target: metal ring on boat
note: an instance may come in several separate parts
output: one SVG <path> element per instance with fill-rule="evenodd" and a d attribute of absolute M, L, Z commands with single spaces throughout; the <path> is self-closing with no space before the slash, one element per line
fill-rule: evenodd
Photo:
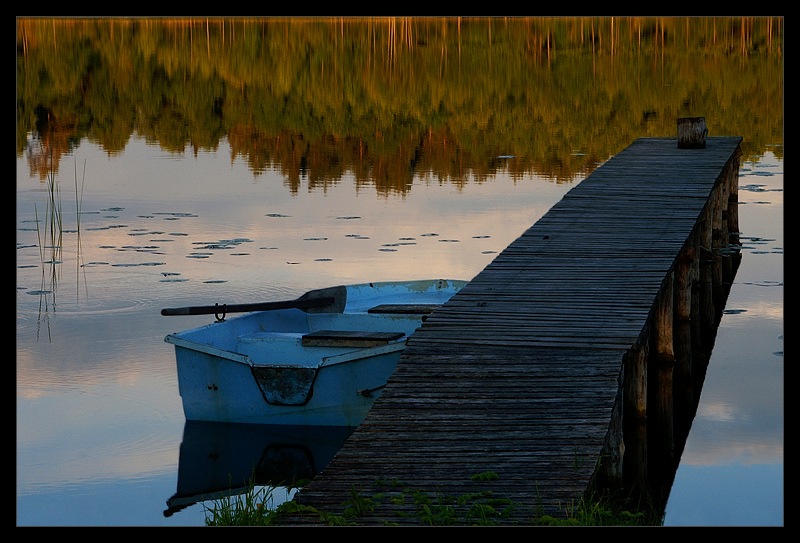
<path fill-rule="evenodd" d="M 215 312 L 216 323 L 217 322 L 222 322 L 225 320 L 226 312 L 226 304 L 221 305 L 222 312 L 222 316 L 220 317 L 218 312 Z M 219 307 L 219 303 L 215 303 L 215 307 Z"/>

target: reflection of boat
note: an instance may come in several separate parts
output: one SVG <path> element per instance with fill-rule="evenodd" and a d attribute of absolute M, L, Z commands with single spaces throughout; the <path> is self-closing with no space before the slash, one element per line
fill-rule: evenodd
<path fill-rule="evenodd" d="M 245 492 L 251 485 L 273 487 L 285 486 L 311 479 L 325 467 L 341 447 L 353 429 L 328 426 L 324 427 L 296 427 L 285 425 L 274 426 L 250 424 L 238 424 L 198 421 L 186 421 L 180 452 L 177 491 L 167 502 L 166 517 L 198 502 L 218 499 L 224 495 L 233 495 Z"/>
<path fill-rule="evenodd" d="M 257 306 L 259 311 L 184 332 L 168 335 L 164 340 L 175 345 L 179 386 L 186 419 L 267 424 L 340 426 L 358 426 L 395 368 L 408 337 L 419 327 L 426 313 L 446 301 L 466 283 L 462 281 L 426 280 L 422 281 L 371 283 L 313 291 L 292 302 L 277 302 L 239 306 L 204 308 L 206 313 L 252 310 Z M 162 314 L 193 314 L 186 309 L 163 309 Z"/>

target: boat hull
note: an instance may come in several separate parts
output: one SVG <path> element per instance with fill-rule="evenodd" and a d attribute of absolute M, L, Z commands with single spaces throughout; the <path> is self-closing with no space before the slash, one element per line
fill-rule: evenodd
<path fill-rule="evenodd" d="M 374 283 L 347 287 L 347 305 L 342 313 L 307 313 L 298 309 L 286 309 L 249 314 L 184 332 L 169 335 L 164 339 L 175 346 L 179 390 L 187 420 L 305 426 L 329 426 L 354 427 L 360 424 L 396 367 L 407 339 L 422 323 L 424 315 L 396 313 L 373 314 L 368 311 L 377 305 L 443 304 L 466 282 L 435 280 L 400 283 Z M 361 336 L 354 340 L 338 337 L 316 339 L 323 329 L 322 335 L 358 330 Z"/>

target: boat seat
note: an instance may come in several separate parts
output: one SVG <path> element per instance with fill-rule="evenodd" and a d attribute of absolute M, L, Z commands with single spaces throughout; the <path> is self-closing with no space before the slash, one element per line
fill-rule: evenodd
<path fill-rule="evenodd" d="M 403 332 L 378 332 L 356 331 L 326 330 L 321 330 L 303 335 L 302 340 L 302 346 L 336 347 L 370 347 L 384 345 L 401 338 L 405 335 Z"/>
<path fill-rule="evenodd" d="M 430 313 L 439 307 L 439 304 L 382 304 L 369 309 L 367 313 L 379 313 L 410 314 L 426 314 Z"/>
<path fill-rule="evenodd" d="M 268 341 L 283 340 L 295 340 L 301 335 L 295 332 L 283 332 L 262 331 L 258 332 L 253 332 L 238 337 L 239 343 L 252 343 Z"/>

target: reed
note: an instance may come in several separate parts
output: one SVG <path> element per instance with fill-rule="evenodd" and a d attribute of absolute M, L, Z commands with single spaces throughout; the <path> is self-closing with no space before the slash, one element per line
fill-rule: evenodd
<path fill-rule="evenodd" d="M 63 217 L 59 190 L 53 166 L 52 152 L 50 158 L 50 165 L 47 169 L 46 184 L 47 192 L 44 214 L 40 221 L 38 206 L 34 205 L 38 243 L 42 268 L 41 287 L 39 291 L 40 297 L 37 338 L 40 336 L 42 321 L 47 325 L 48 336 L 51 340 L 50 333 L 49 316 L 50 308 L 54 313 L 56 308 L 55 297 L 59 274 L 63 235 Z M 50 268 L 49 284 L 46 272 L 48 263 Z M 42 154 L 47 162 L 47 154 L 43 149 Z M 51 251 L 48 255 L 47 249 Z M 49 260 L 45 259 L 49 256 Z"/>
<path fill-rule="evenodd" d="M 45 241 L 49 241 L 50 247 L 53 251 L 53 256 L 52 260 L 57 261 L 61 259 L 62 252 L 63 230 L 63 215 L 61 202 L 60 189 L 58 185 L 53 167 L 53 158 L 51 152 L 50 161 L 51 168 L 48 168 L 47 181 L 47 190 L 48 196 L 45 217 L 45 230 L 49 237 Z"/>
<path fill-rule="evenodd" d="M 75 174 L 74 178 L 75 182 L 76 214 L 78 236 L 80 236 L 80 228 L 82 208 L 83 191 L 84 187 L 86 171 L 86 162 L 84 159 L 83 170 L 79 188 L 78 182 L 77 161 L 75 164 Z"/>
<path fill-rule="evenodd" d="M 75 173 L 74 177 L 75 185 L 75 199 L 77 232 L 76 275 L 76 302 L 79 298 L 80 288 L 80 271 L 82 267 L 81 224 L 83 191 L 85 182 L 86 170 L 86 161 L 84 158 L 83 170 L 79 187 L 78 183 L 77 160 L 75 163 Z M 86 278 L 84 274 L 84 286 L 86 289 Z"/>
<path fill-rule="evenodd" d="M 45 207 L 43 215 L 39 216 L 39 207 L 34 203 L 35 220 L 42 272 L 40 295 L 39 320 L 39 330 L 43 319 L 47 322 L 49 335 L 49 310 L 56 311 L 56 294 L 63 258 L 64 216 L 61 193 L 55 170 L 52 149 L 49 153 L 42 147 L 41 153 L 45 160 L 47 173 Z M 81 222 L 83 191 L 85 182 L 86 166 L 84 161 L 83 173 L 79 180 L 76 162 L 74 179 L 75 187 L 75 202 L 77 229 L 77 256 L 76 263 L 79 275 L 81 260 Z"/>

